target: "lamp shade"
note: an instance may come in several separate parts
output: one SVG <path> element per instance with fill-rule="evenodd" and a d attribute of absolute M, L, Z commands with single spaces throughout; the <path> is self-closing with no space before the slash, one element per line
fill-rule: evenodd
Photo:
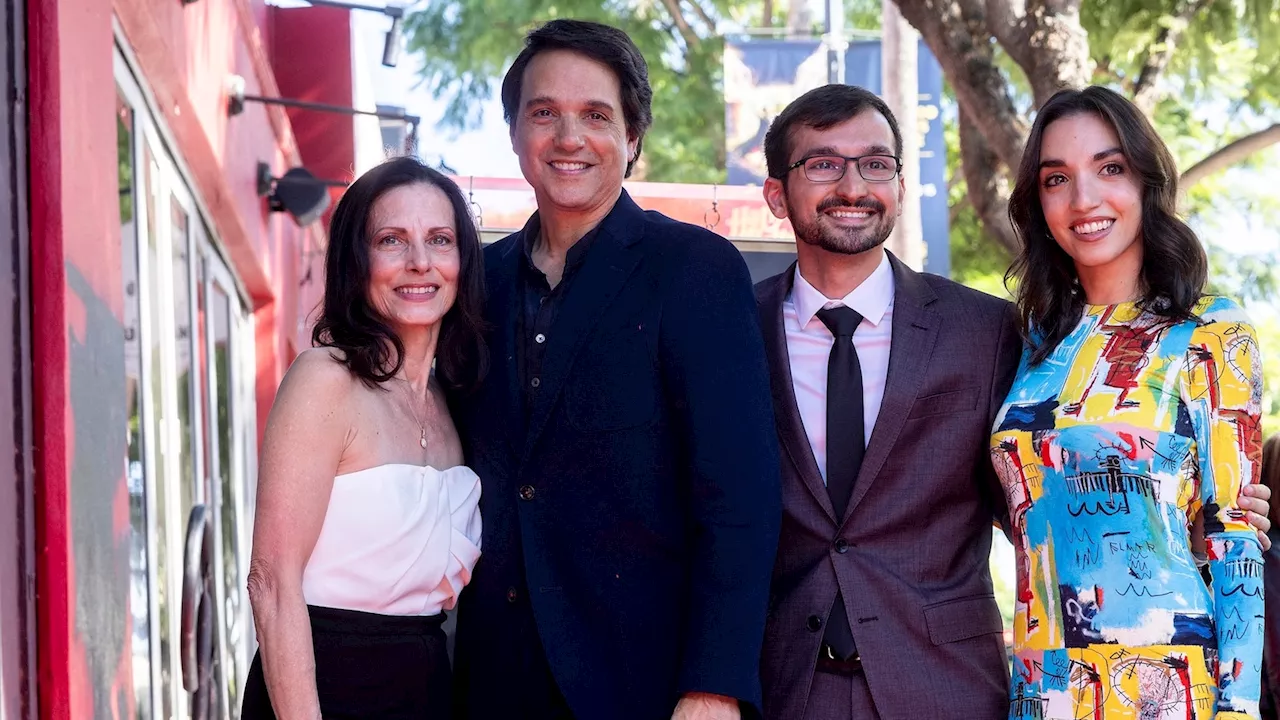
<path fill-rule="evenodd" d="M 330 205 L 330 197 L 327 183 L 318 179 L 303 167 L 294 167 L 276 180 L 273 198 L 281 207 L 292 215 L 299 226 L 306 226 L 316 221 Z"/>
<path fill-rule="evenodd" d="M 387 67 L 396 67 L 400 53 L 402 37 L 402 18 L 398 15 L 393 17 L 392 24 L 385 37 L 382 64 Z"/>

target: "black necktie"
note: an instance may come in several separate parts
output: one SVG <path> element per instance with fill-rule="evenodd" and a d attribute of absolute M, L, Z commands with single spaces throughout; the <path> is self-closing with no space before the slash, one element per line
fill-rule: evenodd
<path fill-rule="evenodd" d="M 861 368 L 852 338 L 863 317 L 851 308 L 840 306 L 820 310 L 816 316 L 828 327 L 835 339 L 829 358 L 826 403 L 827 489 L 839 527 L 842 523 L 865 452 L 864 407 Z M 842 597 L 838 592 L 824 634 L 824 642 L 842 659 L 849 659 L 857 653 Z"/>

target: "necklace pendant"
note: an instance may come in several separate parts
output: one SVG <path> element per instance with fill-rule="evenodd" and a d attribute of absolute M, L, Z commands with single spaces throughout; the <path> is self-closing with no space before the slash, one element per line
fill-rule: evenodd
<path fill-rule="evenodd" d="M 420 437 L 420 445 L 423 449 L 427 449 L 427 441 L 425 437 L 425 430 Z"/>

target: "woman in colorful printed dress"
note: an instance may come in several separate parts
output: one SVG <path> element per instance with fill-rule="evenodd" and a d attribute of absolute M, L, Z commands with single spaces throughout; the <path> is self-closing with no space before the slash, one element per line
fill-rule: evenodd
<path fill-rule="evenodd" d="M 1233 720 L 1258 717 L 1263 624 L 1262 566 L 1259 542 L 1237 502 L 1243 485 L 1259 481 L 1262 372 L 1256 336 L 1240 307 L 1230 299 L 1203 295 L 1208 260 L 1194 232 L 1175 215 L 1177 170 L 1173 158 L 1139 110 L 1111 90 L 1092 88 L 1059 92 L 1040 109 L 1019 169 L 1010 213 L 1024 246 L 1012 270 L 1027 347 L 1016 380 L 996 422 L 990 452 L 1006 492 L 1019 564 L 1010 719 Z M 1212 585 L 1207 587 L 1191 550 L 1192 524 L 1203 515 Z"/>

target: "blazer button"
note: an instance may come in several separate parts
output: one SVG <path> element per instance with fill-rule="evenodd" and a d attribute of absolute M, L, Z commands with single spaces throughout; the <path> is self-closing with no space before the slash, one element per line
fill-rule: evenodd
<path fill-rule="evenodd" d="M 834 544 L 834 548 L 837 553 L 843 554 L 847 553 L 849 547 L 849 543 L 843 538 L 838 538 Z"/>
<path fill-rule="evenodd" d="M 817 632 L 822 628 L 823 621 L 821 617 L 817 615 L 811 615 L 807 621 L 807 626 L 810 631 Z"/>
<path fill-rule="evenodd" d="M 518 599 L 518 592 L 514 587 L 510 587 L 507 591 L 506 597 L 509 603 L 515 603 Z"/>
<path fill-rule="evenodd" d="M 530 485 L 522 485 L 519 490 L 519 495 L 521 499 L 528 501 L 532 500 L 536 493 L 534 487 Z"/>

